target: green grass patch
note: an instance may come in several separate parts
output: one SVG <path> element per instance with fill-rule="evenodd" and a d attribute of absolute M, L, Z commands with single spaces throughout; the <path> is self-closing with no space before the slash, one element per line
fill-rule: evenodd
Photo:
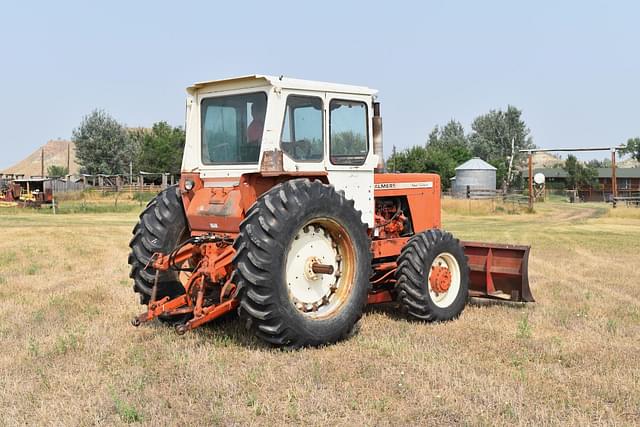
<path fill-rule="evenodd" d="M 37 264 L 33 263 L 31 263 L 26 269 L 25 271 L 27 275 L 34 275 L 38 272 L 40 268 Z"/>
<path fill-rule="evenodd" d="M 78 336 L 72 333 L 68 333 L 70 334 L 59 335 L 56 340 L 55 347 L 55 353 L 59 355 L 64 355 L 71 351 L 75 350 L 79 348 L 79 341 Z"/>
<path fill-rule="evenodd" d="M 517 337 L 521 339 L 527 339 L 531 338 L 532 334 L 532 330 L 531 326 L 529 322 L 528 315 L 525 315 L 518 323 Z"/>
<path fill-rule="evenodd" d="M 116 412 L 122 421 L 126 423 L 130 423 L 141 422 L 143 419 L 142 415 L 139 412 L 134 406 L 126 402 L 121 399 L 114 393 L 112 393 L 112 399 L 114 403 Z"/>
<path fill-rule="evenodd" d="M 11 264 L 12 263 L 16 260 L 16 253 L 13 251 L 6 251 L 8 252 L 4 252 L 0 253 L 0 267 Z"/>
<path fill-rule="evenodd" d="M 96 213 L 100 214 L 105 213 L 123 213 L 137 211 L 141 207 L 137 204 L 126 203 L 112 204 L 85 204 L 72 202 L 70 203 L 61 204 L 56 210 L 56 214 L 75 214 Z M 53 213 L 49 210 L 49 212 L 41 211 L 47 213 Z"/>
<path fill-rule="evenodd" d="M 155 193 L 147 192 L 137 192 L 133 194 L 132 200 L 137 201 L 140 203 L 147 203 L 153 199 L 156 195 Z"/>
<path fill-rule="evenodd" d="M 40 355 L 40 351 L 39 346 L 37 342 L 34 338 L 30 338 L 29 340 L 28 349 L 30 355 L 34 358 L 36 358 Z"/>

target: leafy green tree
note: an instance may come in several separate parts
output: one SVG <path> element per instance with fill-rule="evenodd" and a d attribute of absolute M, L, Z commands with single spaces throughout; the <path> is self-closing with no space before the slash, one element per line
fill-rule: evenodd
<path fill-rule="evenodd" d="M 427 143 L 429 148 L 435 148 L 451 150 L 459 153 L 458 156 L 467 157 L 471 155 L 468 140 L 463 127 L 457 120 L 451 120 L 441 129 L 437 124 L 429 135 Z"/>
<path fill-rule="evenodd" d="M 427 164 L 428 156 L 426 147 L 422 146 L 414 146 L 399 152 L 394 155 L 390 156 L 386 163 L 387 169 L 392 172 L 413 173 L 418 173 L 427 172 L 428 168 Z"/>
<path fill-rule="evenodd" d="M 578 170 L 580 166 L 578 162 L 576 157 L 572 155 L 569 155 L 564 164 L 563 168 L 567 173 L 566 184 L 568 189 L 576 189 L 577 183 Z"/>
<path fill-rule="evenodd" d="M 504 190 L 510 189 L 517 177 L 517 170 L 524 166 L 526 155 L 518 151 L 522 149 L 533 148 L 534 146 L 529 130 L 522 118 L 522 111 L 513 106 L 509 105 L 506 111 L 498 110 L 492 110 L 488 113 L 477 117 L 472 124 L 472 132 L 469 137 L 472 153 L 476 156 L 482 158 L 497 168 L 496 174 L 498 182 L 501 182 Z"/>
<path fill-rule="evenodd" d="M 428 171 L 438 173 L 441 177 L 443 189 L 448 189 L 450 186 L 450 180 L 455 174 L 455 168 L 470 159 L 472 155 L 467 137 L 461 124 L 455 120 L 451 120 L 442 128 L 436 126 L 429 135 L 427 144 L 428 160 L 427 165 Z"/>
<path fill-rule="evenodd" d="M 120 174 L 128 172 L 129 163 L 132 159 L 131 143 L 125 128 L 113 118 L 103 110 L 95 110 L 88 115 L 84 117 L 79 127 L 74 129 L 72 139 L 76 146 L 76 157 L 83 173 L 96 174 Z"/>
<path fill-rule="evenodd" d="M 443 127 L 435 126 L 429 135 L 426 146 L 415 146 L 391 156 L 387 162 L 387 169 L 408 173 L 418 173 L 423 172 L 440 174 L 443 188 L 447 190 L 450 186 L 450 180 L 455 174 L 455 167 L 468 160 L 472 155 L 462 125 L 456 120 L 452 120 Z"/>
<path fill-rule="evenodd" d="M 611 160 L 606 158 L 601 160 L 595 159 L 590 160 L 586 162 L 586 166 L 594 168 L 608 168 L 612 167 Z"/>
<path fill-rule="evenodd" d="M 640 161 L 640 137 L 637 137 L 628 139 L 626 144 L 626 148 L 622 151 L 625 153 L 631 154 L 633 158 L 637 160 L 638 161 Z"/>
<path fill-rule="evenodd" d="M 563 168 L 568 174 L 566 182 L 568 188 L 571 189 L 576 190 L 582 187 L 588 187 L 590 186 L 597 187 L 598 183 L 597 179 L 598 175 L 595 167 L 591 165 L 585 165 L 579 162 L 574 155 L 569 155 L 566 160 Z"/>
<path fill-rule="evenodd" d="M 69 172 L 68 168 L 66 167 L 55 165 L 49 165 L 47 169 L 47 176 L 52 177 L 61 177 L 66 176 Z"/>
<path fill-rule="evenodd" d="M 185 143 L 185 131 L 180 127 L 173 127 L 166 122 L 162 121 L 154 124 L 151 129 L 134 129 L 130 131 L 130 137 L 132 141 L 132 151 L 137 154 L 134 161 L 135 170 L 139 170 L 147 172 L 160 173 L 165 172 L 176 173 L 180 173 L 183 152 Z"/>

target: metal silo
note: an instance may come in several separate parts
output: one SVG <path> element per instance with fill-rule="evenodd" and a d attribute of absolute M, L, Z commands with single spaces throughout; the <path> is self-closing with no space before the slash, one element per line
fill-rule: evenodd
<path fill-rule="evenodd" d="M 472 191 L 485 190 L 496 190 L 496 168 L 479 158 L 475 157 L 464 163 L 456 168 L 456 177 L 453 189 L 456 197 L 466 197 L 467 185 Z"/>

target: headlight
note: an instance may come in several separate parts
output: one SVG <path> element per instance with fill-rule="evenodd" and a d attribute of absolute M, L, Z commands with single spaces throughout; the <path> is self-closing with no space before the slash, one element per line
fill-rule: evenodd
<path fill-rule="evenodd" d="M 194 181 L 189 179 L 187 179 L 186 181 L 185 179 L 184 187 L 186 191 L 190 191 L 193 189 L 194 185 Z"/>

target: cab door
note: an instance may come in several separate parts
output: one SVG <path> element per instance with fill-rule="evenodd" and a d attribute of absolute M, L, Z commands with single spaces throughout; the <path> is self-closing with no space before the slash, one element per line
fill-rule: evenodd
<path fill-rule="evenodd" d="M 283 169 L 288 172 L 300 173 L 307 172 L 324 172 L 325 150 L 327 138 L 325 129 L 325 106 L 324 93 L 315 91 L 289 90 L 282 90 L 282 126 L 279 136 L 279 148 L 283 154 Z"/>
<path fill-rule="evenodd" d="M 346 197 L 354 201 L 356 209 L 362 211 L 362 221 L 372 228 L 374 216 L 374 180 L 373 176 L 376 158 L 372 153 L 371 137 L 372 133 L 372 112 L 371 97 L 362 95 L 335 93 L 325 93 L 325 100 L 326 133 L 327 137 L 325 163 L 329 181 L 336 189 L 344 191 Z"/>

